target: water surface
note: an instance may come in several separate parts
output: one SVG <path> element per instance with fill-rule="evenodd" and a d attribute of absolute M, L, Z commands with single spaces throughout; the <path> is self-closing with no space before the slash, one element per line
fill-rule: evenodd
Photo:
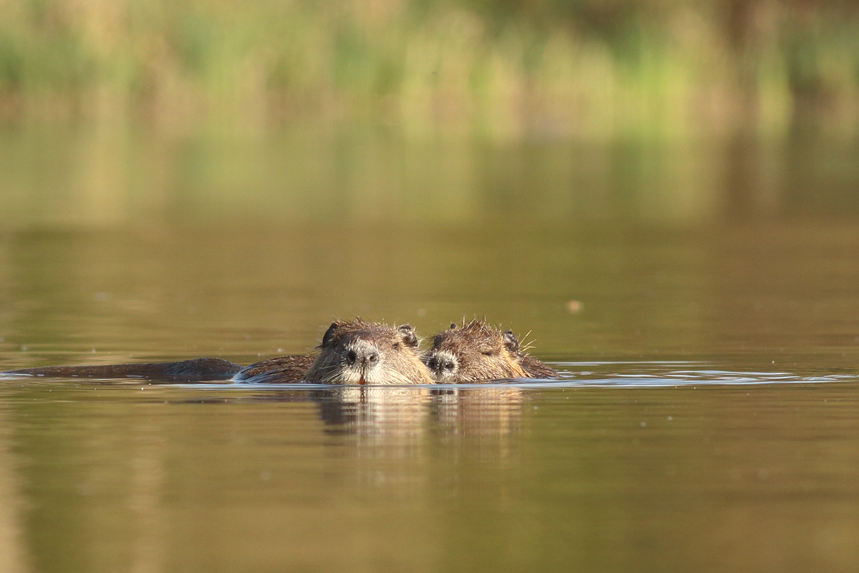
<path fill-rule="evenodd" d="M 736 142 L 660 147 L 549 142 L 495 147 L 479 142 L 413 142 L 351 136 L 259 142 L 104 140 L 87 134 L 47 140 L 31 134 L 0 137 L 4 149 L 0 231 L 0 368 L 218 357 L 240 362 L 312 350 L 331 319 L 353 317 L 411 324 L 426 338 L 454 321 L 480 316 L 511 329 L 563 375 L 557 382 L 517 381 L 455 387 L 343 388 L 0 378 L 0 571 L 470 570 L 699 571 L 854 571 L 859 564 L 859 403 L 859 225 L 854 220 L 859 180 L 849 142 L 745 146 Z"/>

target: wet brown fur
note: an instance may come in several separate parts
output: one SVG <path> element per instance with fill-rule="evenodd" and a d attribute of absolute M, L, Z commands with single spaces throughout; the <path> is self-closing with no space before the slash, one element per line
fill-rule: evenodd
<path fill-rule="evenodd" d="M 245 383 L 285 383 L 302 381 L 305 374 L 317 358 L 313 355 L 288 355 L 265 360 L 250 365 L 244 368 L 233 377 L 233 381 Z"/>
<path fill-rule="evenodd" d="M 430 384 L 434 382 L 420 357 L 417 338 L 412 328 L 407 325 L 396 327 L 356 319 L 348 321 L 336 321 L 330 325 L 318 349 L 319 355 L 292 355 L 261 361 L 246 367 L 220 359 L 202 358 L 178 362 L 82 366 L 61 366 L 17 370 L 2 373 L 44 377 L 85 378 L 136 378 L 172 381 L 232 380 L 245 383 L 286 383 L 304 381 L 309 383 L 336 384 Z"/>
<path fill-rule="evenodd" d="M 554 378 L 558 376 L 554 370 L 529 355 L 520 348 L 518 341 L 511 331 L 502 331 L 491 326 L 481 319 L 475 319 L 460 326 L 452 324 L 451 328 L 435 335 L 432 340 L 434 346 L 422 357 L 437 383 L 463 383 L 513 378 Z"/>
<path fill-rule="evenodd" d="M 213 358 L 200 358 L 183 361 L 166 363 L 146 363 L 103 365 L 45 367 L 15 370 L 1 373 L 40 377 L 87 378 L 105 379 L 118 378 L 137 378 L 175 381 L 227 380 L 242 370 L 242 366 L 225 360 Z"/>

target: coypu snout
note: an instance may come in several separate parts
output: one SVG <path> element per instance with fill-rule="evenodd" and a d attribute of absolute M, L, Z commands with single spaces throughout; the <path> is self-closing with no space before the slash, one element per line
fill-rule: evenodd
<path fill-rule="evenodd" d="M 373 370 L 379 365 L 380 359 L 380 351 L 372 340 L 357 339 L 350 342 L 344 346 L 345 354 L 345 363 L 343 375 L 344 380 L 351 380 L 357 377 L 357 383 L 362 384 L 373 378 Z"/>
<path fill-rule="evenodd" d="M 379 353 L 378 349 L 359 340 L 351 346 L 346 353 L 346 361 L 348 365 L 361 368 L 366 368 L 374 366 L 379 360 Z"/>
<path fill-rule="evenodd" d="M 442 350 L 438 350 L 431 353 L 426 360 L 426 365 L 430 370 L 433 377 L 440 382 L 455 381 L 459 368 L 459 364 L 455 355 L 449 352 Z"/>

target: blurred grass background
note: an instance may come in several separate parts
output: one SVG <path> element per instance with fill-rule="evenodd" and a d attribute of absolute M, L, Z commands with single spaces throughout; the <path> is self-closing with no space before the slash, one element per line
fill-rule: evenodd
<path fill-rule="evenodd" d="M 482 133 L 496 140 L 531 134 L 550 137 L 685 136 L 690 134 L 747 131 L 771 136 L 806 126 L 852 137 L 859 126 L 859 3 L 853 1 L 751 0 L 565 0 L 381 0 L 314 2 L 302 0 L 260 0 L 250 3 L 231 0 L 0 0 L 0 120 L 7 124 L 49 122 L 143 124 L 165 133 L 217 132 L 257 134 L 294 121 L 354 122 L 366 119 L 393 124 L 408 134 L 440 130 Z"/>
<path fill-rule="evenodd" d="M 0 0 L 0 228 L 152 226 L 246 221 L 250 225 L 320 221 L 471 224 L 499 220 L 558 224 L 571 219 L 653 219 L 705 224 L 729 216 L 855 216 L 859 202 L 859 1 L 639 0 L 529 0 L 382 0 L 314 2 L 303 0 L 180 0 Z"/>

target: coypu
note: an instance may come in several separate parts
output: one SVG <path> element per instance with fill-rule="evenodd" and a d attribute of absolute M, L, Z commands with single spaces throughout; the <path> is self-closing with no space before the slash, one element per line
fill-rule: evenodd
<path fill-rule="evenodd" d="M 411 326 L 403 325 L 396 328 L 376 323 L 367 323 L 357 319 L 352 321 L 334 321 L 323 337 L 319 355 L 305 374 L 304 380 L 309 383 L 356 384 L 406 384 L 433 383 L 433 379 L 420 357 L 418 350 L 419 341 Z"/>
<path fill-rule="evenodd" d="M 510 378 L 555 378 L 559 375 L 552 369 L 523 351 L 511 330 L 503 332 L 492 327 L 483 320 L 475 319 L 458 327 L 453 323 L 449 329 L 434 336 L 432 348 L 422 357 L 437 383 L 462 383 Z"/>
<path fill-rule="evenodd" d="M 37 368 L 9 371 L 2 374 L 48 377 L 145 378 L 173 381 L 230 380 L 245 383 L 277 383 L 300 382 L 330 384 L 405 384 L 434 383 L 417 350 L 418 340 L 411 326 L 403 325 L 396 328 L 377 323 L 369 323 L 356 319 L 349 321 L 336 321 L 330 325 L 323 337 L 318 356 L 308 355 L 285 356 L 261 361 L 246 367 L 220 359 L 204 358 L 168 363 L 126 364 L 91 366 L 66 366 Z"/>

